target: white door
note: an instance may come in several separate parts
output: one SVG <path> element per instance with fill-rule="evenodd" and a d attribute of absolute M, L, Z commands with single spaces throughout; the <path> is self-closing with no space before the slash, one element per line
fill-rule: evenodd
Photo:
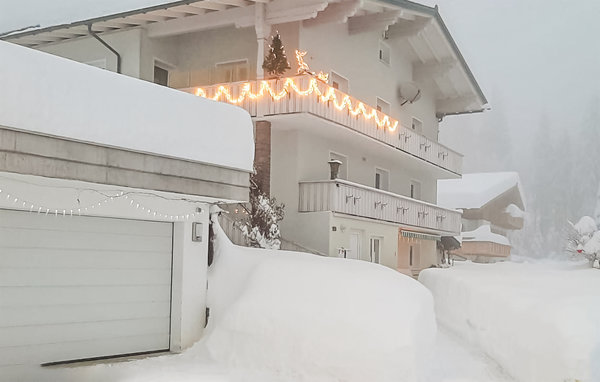
<path fill-rule="evenodd" d="M 166 223 L 90 217 L 54 217 L 25 212 L 0 210 L 0 375 L 3 366 L 49 363 L 72 360 L 169 349 L 172 249 L 172 224 Z"/>
<path fill-rule="evenodd" d="M 381 258 L 381 243 L 383 239 L 379 237 L 374 237 L 370 239 L 370 258 L 371 262 L 378 263 L 379 265 Z"/>
<path fill-rule="evenodd" d="M 350 235 L 350 242 L 349 251 L 347 251 L 346 258 L 355 259 L 360 259 L 360 252 L 361 248 L 360 233 L 356 232 L 351 232 Z"/>

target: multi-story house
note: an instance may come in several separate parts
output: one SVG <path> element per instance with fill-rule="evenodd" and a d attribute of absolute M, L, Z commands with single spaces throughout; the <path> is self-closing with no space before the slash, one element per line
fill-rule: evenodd
<path fill-rule="evenodd" d="M 462 155 L 438 142 L 439 123 L 445 116 L 483 111 L 487 101 L 436 8 L 404 0 L 188 0 L 51 27 L 15 33 L 3 38 L 9 41 L 224 102 L 234 103 L 251 113 L 255 126 L 257 180 L 262 189 L 287 206 L 281 229 L 285 239 L 322 254 L 372 261 L 407 272 L 415 272 L 436 263 L 436 242 L 442 236 L 460 234 L 461 213 L 436 205 L 437 180 L 461 177 Z M 279 79 L 265 79 L 262 66 L 272 34 L 280 33 L 292 68 Z M 313 71 L 328 74 L 328 83 L 298 66 L 304 62 Z M 336 179 L 330 179 L 330 160 L 342 162 Z M 307 52 L 300 61 L 295 59 L 295 51 Z"/>

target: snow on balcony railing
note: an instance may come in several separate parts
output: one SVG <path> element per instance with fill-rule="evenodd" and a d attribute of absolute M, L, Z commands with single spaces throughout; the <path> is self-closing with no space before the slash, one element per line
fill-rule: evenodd
<path fill-rule="evenodd" d="M 202 87 L 188 88 L 180 90 L 204 97 L 237 105 L 249 112 L 254 117 L 298 113 L 309 113 L 344 126 L 454 173 L 462 174 L 462 156 L 437 142 L 400 125 L 398 121 L 354 98 L 309 75 L 302 75 L 275 80 L 235 82 Z"/>
<path fill-rule="evenodd" d="M 461 221 L 461 215 L 459 211 L 442 208 L 432 204 L 389 192 L 342 180 L 336 180 L 300 182 L 299 189 L 299 212 L 330 211 L 402 224 L 410 226 L 423 228 L 446 232 L 450 235 L 456 235 L 460 233 Z"/>

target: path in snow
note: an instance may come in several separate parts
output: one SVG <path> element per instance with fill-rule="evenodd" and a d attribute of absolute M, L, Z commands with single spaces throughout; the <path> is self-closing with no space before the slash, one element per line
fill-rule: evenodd
<path fill-rule="evenodd" d="M 434 356 L 424 382 L 515 382 L 515 380 L 508 376 L 496 362 L 487 356 L 479 349 L 466 343 L 460 338 L 453 333 L 442 327 L 438 327 L 438 333 L 434 351 Z"/>

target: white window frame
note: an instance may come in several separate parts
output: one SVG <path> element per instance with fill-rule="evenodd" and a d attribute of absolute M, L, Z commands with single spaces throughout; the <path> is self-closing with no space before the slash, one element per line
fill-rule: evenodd
<path fill-rule="evenodd" d="M 383 242 L 384 238 L 381 236 L 370 236 L 369 245 L 369 253 L 370 261 L 374 263 L 381 264 L 382 256 L 382 250 Z M 377 261 L 373 258 L 374 252 L 374 244 L 375 240 L 379 242 L 378 247 Z"/>
<path fill-rule="evenodd" d="M 411 130 L 414 132 L 421 134 L 423 129 L 423 121 L 420 119 L 413 116 L 411 120 Z M 415 121 L 419 123 L 418 124 L 419 128 L 417 129 L 414 128 L 415 124 Z"/>
<path fill-rule="evenodd" d="M 153 75 L 152 82 L 154 82 L 154 68 L 157 67 L 167 71 L 167 82 L 166 86 L 169 86 L 171 78 L 171 72 L 176 68 L 175 65 L 165 62 L 165 61 L 155 57 L 153 57 L 153 65 L 152 69 L 153 71 Z"/>
<path fill-rule="evenodd" d="M 340 167 L 338 175 L 339 178 L 344 180 L 348 180 L 349 166 L 348 160 L 348 156 L 339 152 L 337 152 L 333 150 L 329 150 L 329 160 L 336 159 L 340 160 L 342 161 L 342 165 Z M 332 158 L 332 155 L 334 155 L 342 158 L 344 159 Z"/>
<path fill-rule="evenodd" d="M 240 59 L 236 59 L 219 62 L 215 63 L 214 66 L 215 71 L 214 73 L 214 77 L 218 77 L 219 73 L 218 69 L 220 65 L 242 64 L 242 63 L 246 65 L 246 70 L 247 72 L 246 79 L 233 81 L 224 81 L 227 82 L 234 82 L 245 81 L 249 80 L 250 76 L 250 73 L 249 62 L 247 58 L 238 58 Z M 218 83 L 223 82 L 217 78 L 213 78 L 212 81 L 214 83 Z"/>
<path fill-rule="evenodd" d="M 381 112 L 387 115 L 389 115 L 391 110 L 391 106 L 390 102 L 389 102 L 384 99 L 380 97 L 376 97 L 376 109 Z M 385 111 L 380 105 L 380 103 L 384 105 L 382 106 L 385 106 Z"/>
<path fill-rule="evenodd" d="M 391 66 L 391 49 L 389 45 L 390 44 L 388 44 L 382 40 L 379 41 L 378 50 L 378 57 L 379 61 L 387 66 Z M 387 53 L 387 60 L 383 57 L 385 57 L 385 53 Z M 384 52 L 383 54 L 381 53 Z"/>
<path fill-rule="evenodd" d="M 350 87 L 350 83 L 348 78 L 335 71 L 332 70 L 330 76 L 331 84 L 332 88 L 334 83 L 335 77 L 339 77 L 341 79 L 345 81 L 345 89 L 342 87 L 338 87 L 338 90 L 344 93 L 348 94 L 349 92 Z"/>
<path fill-rule="evenodd" d="M 385 191 L 389 191 L 390 187 L 390 171 L 384 168 L 378 167 L 376 165 L 375 169 L 375 173 L 374 188 L 375 188 Z M 384 187 L 382 187 L 378 188 L 376 181 L 378 172 L 379 173 L 385 173 L 386 177 Z M 382 186 L 381 183 L 380 186 Z"/>
<path fill-rule="evenodd" d="M 410 179 L 409 184 L 409 197 L 410 197 L 417 200 L 422 200 L 422 182 L 416 179 Z M 413 184 L 418 186 L 418 191 L 419 195 L 416 197 L 411 193 Z"/>

